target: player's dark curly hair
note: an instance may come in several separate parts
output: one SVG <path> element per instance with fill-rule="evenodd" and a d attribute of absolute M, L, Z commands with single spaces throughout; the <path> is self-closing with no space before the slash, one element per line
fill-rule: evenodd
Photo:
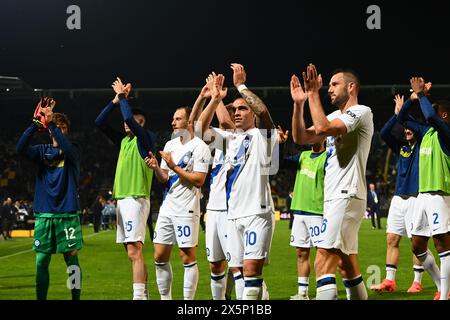
<path fill-rule="evenodd" d="M 67 115 L 62 113 L 53 113 L 53 123 L 57 126 L 60 124 L 66 124 L 68 131 L 70 131 L 70 121 Z"/>

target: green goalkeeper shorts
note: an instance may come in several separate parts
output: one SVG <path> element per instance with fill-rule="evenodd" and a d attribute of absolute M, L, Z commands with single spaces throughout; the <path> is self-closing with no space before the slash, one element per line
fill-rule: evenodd
<path fill-rule="evenodd" d="M 79 215 L 78 213 L 74 214 L 37 213 L 36 216 L 34 235 L 33 249 L 36 251 L 46 253 L 62 253 L 69 252 L 81 249 L 83 245 L 82 232 Z"/>

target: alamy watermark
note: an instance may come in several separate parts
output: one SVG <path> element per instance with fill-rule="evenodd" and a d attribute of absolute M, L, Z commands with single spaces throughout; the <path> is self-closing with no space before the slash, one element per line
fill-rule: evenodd
<path fill-rule="evenodd" d="M 67 288 L 71 290 L 76 289 L 81 289 L 81 271 L 79 266 L 75 265 L 72 265 L 67 267 L 67 272 L 69 275 L 67 281 Z"/>
<path fill-rule="evenodd" d="M 237 129 L 221 130 L 210 129 L 202 132 L 200 122 L 196 122 L 194 125 L 195 130 L 194 135 L 207 143 L 211 149 L 219 149 L 225 152 L 232 143 L 234 147 L 237 140 L 240 144 L 237 149 L 237 153 L 227 152 L 223 163 L 229 164 L 232 168 L 238 165 L 253 166 L 251 165 L 260 166 L 260 175 L 275 175 L 279 169 L 279 154 L 278 129 L 258 129 L 259 133 L 255 134 L 250 134 L 242 130 Z M 250 157 L 250 147 L 252 143 L 264 143 L 265 150 L 256 157 Z M 171 134 L 171 139 L 182 137 L 187 140 L 191 140 L 189 130 L 185 129 L 178 129 Z M 211 158 L 210 163 L 211 165 L 215 159 Z M 259 142 L 253 142 L 253 139 L 258 139 Z"/>
<path fill-rule="evenodd" d="M 71 5 L 67 7 L 66 12 L 66 13 L 70 15 L 68 16 L 66 21 L 66 25 L 69 30 L 81 30 L 81 8 L 77 5 Z"/>
<path fill-rule="evenodd" d="M 366 287 L 369 288 L 374 285 L 381 283 L 381 268 L 377 265 L 369 265 L 367 268 L 366 273 L 368 276 L 367 280 L 366 281 Z"/>
<path fill-rule="evenodd" d="M 366 13 L 371 15 L 367 18 L 366 25 L 369 30 L 380 30 L 381 28 L 381 8 L 377 5 L 369 5 L 371 6 L 367 7 Z"/>

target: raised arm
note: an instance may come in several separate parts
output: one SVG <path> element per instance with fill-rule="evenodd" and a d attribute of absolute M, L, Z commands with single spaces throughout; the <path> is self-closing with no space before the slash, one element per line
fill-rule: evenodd
<path fill-rule="evenodd" d="M 16 150 L 19 154 L 23 154 L 24 155 L 30 159 L 34 160 L 35 159 L 39 156 L 39 151 L 37 146 L 30 146 L 30 143 L 33 136 L 37 129 L 34 123 L 27 128 L 19 139 L 16 145 Z"/>
<path fill-rule="evenodd" d="M 314 127 L 306 128 L 304 117 L 304 106 L 307 99 L 307 95 L 303 90 L 301 86 L 299 78 L 295 74 L 291 78 L 290 86 L 291 90 L 291 96 L 294 102 L 293 110 L 292 123 L 292 135 L 294 143 L 299 144 L 307 144 L 319 142 L 324 138 L 316 134 Z"/>
<path fill-rule="evenodd" d="M 53 122 L 53 112 L 51 108 L 44 108 L 43 111 L 44 112 L 47 124 L 52 136 L 58 143 L 58 147 L 62 150 L 65 156 L 74 164 L 79 166 L 80 162 L 80 155 L 79 148 L 72 144 L 69 140 Z"/>
<path fill-rule="evenodd" d="M 411 97 L 405 101 L 398 110 L 398 112 L 396 112 L 398 120 L 399 121 L 403 123 L 411 119 L 409 117 L 410 108 L 412 104 L 414 97 Z"/>
<path fill-rule="evenodd" d="M 417 96 L 419 100 L 421 110 L 424 116 L 427 121 L 434 129 L 438 131 L 439 135 L 439 139 L 441 143 L 445 148 L 448 154 L 450 151 L 450 128 L 448 124 L 438 114 L 426 95 L 431 87 L 431 83 L 427 83 L 421 78 L 411 78 L 411 86 L 414 92 Z M 448 118 L 448 111 L 446 110 L 441 115 L 447 114 Z M 444 101 L 438 103 L 444 103 L 448 103 Z M 443 109 L 448 109 L 448 107 Z"/>
<path fill-rule="evenodd" d="M 51 122 L 49 122 L 48 125 L 49 128 L 51 133 L 54 138 L 58 143 L 58 147 L 62 150 L 67 158 L 74 164 L 75 164 L 79 165 L 80 161 L 80 155 L 79 148 L 70 142 L 64 134 L 62 134 L 61 130 L 57 127 Z"/>
<path fill-rule="evenodd" d="M 202 132 L 204 132 L 209 129 L 211 122 L 219 104 L 226 95 L 227 93 L 227 89 L 223 88 L 224 80 L 224 76 L 221 74 L 215 76 L 211 79 L 209 79 L 210 83 L 212 86 L 211 99 L 207 106 L 203 111 L 200 116 L 198 123 L 201 124 L 201 128 Z"/>
<path fill-rule="evenodd" d="M 395 105 L 394 114 L 383 127 L 380 132 L 381 138 L 385 141 L 389 148 L 393 150 L 397 155 L 399 152 L 402 144 L 392 133 L 394 126 L 399 123 L 398 116 L 400 110 L 404 104 L 404 97 L 397 94 L 394 99 Z"/>
<path fill-rule="evenodd" d="M 246 73 L 243 66 L 240 64 L 232 63 L 231 67 L 233 71 L 233 82 L 235 86 L 243 98 L 244 98 L 251 109 L 260 119 L 261 123 L 261 129 L 265 129 L 270 130 L 275 128 L 272 118 L 268 109 L 262 100 L 245 86 L 246 78 Z"/>
<path fill-rule="evenodd" d="M 137 138 L 138 142 L 139 152 L 143 160 L 147 156 L 148 152 L 155 150 L 156 142 L 155 137 L 149 134 L 148 131 L 135 120 L 133 114 L 129 105 L 126 99 L 123 95 L 119 95 L 120 103 L 120 109 L 124 120 L 132 132 Z"/>
<path fill-rule="evenodd" d="M 194 124 L 197 120 L 198 121 L 201 114 L 206 103 L 207 99 L 211 97 L 211 93 L 213 80 L 214 72 L 213 73 L 208 75 L 208 76 L 205 80 L 206 83 L 201 90 L 195 102 L 190 115 L 189 120 L 189 121 Z"/>
<path fill-rule="evenodd" d="M 114 101 L 109 102 L 109 103 L 100 113 L 97 117 L 95 121 L 95 125 L 119 148 L 122 140 L 125 136 L 125 134 L 113 129 L 107 122 L 107 119 L 110 114 L 118 104 L 119 102 L 118 97 L 117 100 L 117 104 L 114 103 Z"/>
<path fill-rule="evenodd" d="M 138 142 L 139 152 L 142 158 L 145 159 L 150 151 L 154 150 L 156 143 L 153 138 L 142 125 L 135 120 L 133 113 L 129 105 L 127 100 L 127 96 L 131 89 L 131 84 L 124 85 L 119 77 L 112 85 L 115 92 L 118 96 L 120 105 L 120 110 L 124 121 L 130 129 L 133 134 L 137 137 Z"/>
<path fill-rule="evenodd" d="M 51 98 L 46 97 L 42 97 L 39 102 L 34 112 L 33 121 L 32 125 L 27 128 L 18 141 L 16 147 L 16 151 L 21 154 L 22 154 L 30 159 L 35 160 L 40 156 L 40 146 L 31 146 L 30 143 L 33 136 L 35 132 L 39 129 L 44 130 L 48 130 L 47 124 L 47 120 L 44 112 L 42 111 L 46 108 L 51 110 L 56 105 L 56 101 Z"/>
<path fill-rule="evenodd" d="M 221 100 L 216 110 L 216 115 L 218 119 L 219 123 L 219 127 L 224 130 L 230 129 L 232 130 L 236 129 L 235 123 L 234 122 L 230 116 L 230 115 L 226 107 L 223 102 L 223 100 Z"/>
<path fill-rule="evenodd" d="M 347 128 L 342 120 L 336 119 L 329 121 L 326 116 L 322 105 L 320 99 L 319 91 L 323 84 L 321 75 L 317 73 L 316 65 L 310 64 L 307 69 L 307 73 L 303 72 L 303 77 L 305 84 L 305 88 L 307 92 L 310 110 L 316 135 L 322 136 L 332 136 L 343 135 L 347 133 Z"/>

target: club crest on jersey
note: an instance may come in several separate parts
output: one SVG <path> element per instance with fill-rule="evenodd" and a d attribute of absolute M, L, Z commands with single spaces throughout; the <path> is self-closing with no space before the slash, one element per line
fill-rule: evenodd
<path fill-rule="evenodd" d="M 40 240 L 36 239 L 34 242 L 35 247 L 39 247 L 41 243 Z"/>

